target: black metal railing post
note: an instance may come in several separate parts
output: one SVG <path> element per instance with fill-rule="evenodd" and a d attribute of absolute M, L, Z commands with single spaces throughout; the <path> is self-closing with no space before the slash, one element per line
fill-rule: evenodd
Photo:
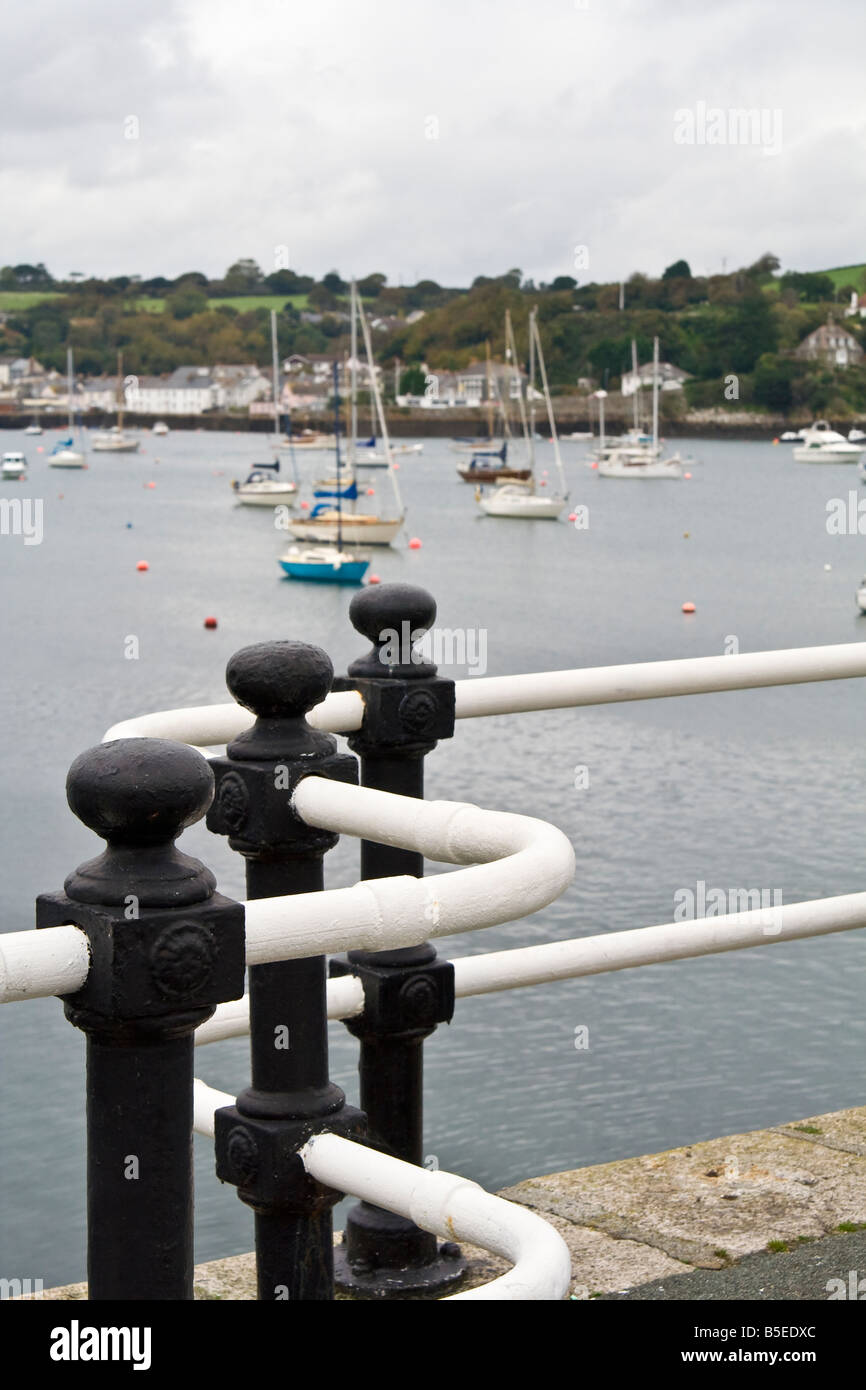
<path fill-rule="evenodd" d="M 348 677 L 334 681 L 334 688 L 360 690 L 366 703 L 363 728 L 349 737 L 349 745 L 360 757 L 363 786 L 422 799 L 424 792 L 424 756 L 454 730 L 454 682 L 438 677 L 435 665 L 423 661 L 414 646 L 436 619 L 436 602 L 425 590 L 402 583 L 363 590 L 353 598 L 348 612 L 354 627 L 374 644 L 371 651 L 348 667 Z M 364 1014 L 346 1021 L 347 1029 L 360 1039 L 360 1102 L 368 1118 L 369 1142 L 388 1153 L 420 1166 L 423 1158 L 423 1043 L 439 1023 L 451 1020 L 454 1004 L 454 972 L 452 964 L 438 959 L 432 944 L 381 952 L 350 951 L 347 962 L 332 960 L 331 974 L 354 973 L 362 979 L 365 996 Z M 466 1266 L 453 1242 L 438 1246 L 437 1238 L 408 1220 L 362 1201 L 348 1213 L 344 1242 L 336 1256 L 337 1284 L 365 1297 L 434 1294 L 461 1279 Z M 365 840 L 361 843 L 361 876 L 366 879 L 405 874 L 423 877 L 423 855 Z"/>
<path fill-rule="evenodd" d="M 67 795 L 73 812 L 108 843 L 104 852 L 69 875 L 61 892 L 39 895 L 36 927 L 47 929 L 72 922 L 88 935 L 91 957 L 89 975 L 82 989 L 64 998 L 66 1017 L 87 1035 L 87 1156 L 88 1283 L 90 1300 L 180 1300 L 193 1298 L 193 1031 L 220 1003 L 240 996 L 244 975 L 244 908 L 214 892 L 215 878 L 204 865 L 174 848 L 175 837 L 205 813 L 213 792 L 213 776 L 205 759 L 193 749 L 157 739 L 122 739 L 91 748 L 76 759 L 68 772 Z"/>
<path fill-rule="evenodd" d="M 296 1152 L 310 1136 L 323 1130 L 357 1138 L 364 1130 L 364 1116 L 345 1104 L 343 1092 L 328 1080 L 326 960 L 321 956 L 253 966 L 249 970 L 252 1085 L 238 1096 L 235 1106 L 216 1111 L 215 1143 L 218 1177 L 237 1186 L 239 1195 L 255 1212 L 258 1297 L 262 1301 L 333 1299 L 333 1249 L 332 1208 L 341 1195 L 306 1176 Z M 337 843 L 338 836 L 306 825 L 290 808 L 291 795 L 301 778 L 310 774 L 356 784 L 357 764 L 353 756 L 337 753 L 335 738 L 310 728 L 304 714 L 326 696 L 334 672 L 327 655 L 317 648 L 296 642 L 270 642 L 242 649 L 228 662 L 226 684 L 236 700 L 257 715 L 256 724 L 229 744 L 226 757 L 212 759 L 217 789 L 207 824 L 245 858 L 249 899 L 320 891 L 323 887 L 323 854 Z"/>

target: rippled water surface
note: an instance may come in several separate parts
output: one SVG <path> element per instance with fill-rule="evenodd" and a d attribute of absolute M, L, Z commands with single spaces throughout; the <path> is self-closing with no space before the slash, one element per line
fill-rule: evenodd
<path fill-rule="evenodd" d="M 148 441 L 140 457 L 97 456 L 86 473 L 50 471 L 37 443 L 9 433 L 2 448 L 25 447 L 32 464 L 27 484 L 0 483 L 1 495 L 44 498 L 44 543 L 0 535 L 2 590 L 2 930 L 29 927 L 36 893 L 54 888 L 99 845 L 66 807 L 63 783 L 69 762 L 117 720 L 156 708 L 225 701 L 224 667 L 235 648 L 269 638 L 293 637 L 325 646 L 339 671 L 366 646 L 347 622 L 351 591 L 282 581 L 276 562 L 281 540 L 267 512 L 235 507 L 228 481 L 265 452 L 247 436 L 194 433 Z M 589 507 L 589 529 L 481 517 L 444 441 L 427 441 L 422 457 L 404 459 L 399 477 L 420 551 L 377 550 L 372 568 L 384 579 L 420 583 L 436 594 L 441 626 L 485 629 L 488 675 L 719 654 L 737 642 L 742 651 L 858 641 L 864 632 L 853 595 L 866 563 L 863 538 L 826 534 L 826 502 L 858 489 L 854 468 L 795 465 L 785 445 L 682 441 L 693 477 L 680 483 L 603 480 L 583 465 L 583 445 L 564 445 L 572 499 Z M 534 1174 L 631 1155 L 866 1102 L 863 1060 L 863 934 L 848 934 L 459 1001 L 454 1021 L 427 1044 L 426 1151 L 491 1188 Z M 677 891 L 697 886 L 778 889 L 786 902 L 863 889 L 864 683 L 848 681 L 461 722 L 427 761 L 427 794 L 545 817 L 563 829 L 577 849 L 577 878 L 560 901 L 531 919 L 442 944 L 451 956 L 671 921 Z M 68 1025 L 56 1000 L 0 1009 L 0 1273 L 60 1282 L 81 1277 L 84 1263 L 83 1036 Z M 231 1189 L 216 1182 L 208 1142 L 196 1140 L 198 1259 L 252 1248 L 252 1219 Z M 247 1081 L 247 1043 L 236 1039 L 198 1053 L 198 1074 L 221 1089 L 238 1089 Z M 198 825 L 181 842 L 213 866 L 223 892 L 243 897 L 241 861 Z M 340 1025 L 331 1025 L 332 1073 L 356 1101 L 356 1045 Z M 357 845 L 345 840 L 327 859 L 328 880 L 337 887 L 357 877 Z M 138 638 L 139 660 L 125 659 L 129 636 Z M 589 1049 L 574 1048 L 579 1026 L 588 1029 Z"/>

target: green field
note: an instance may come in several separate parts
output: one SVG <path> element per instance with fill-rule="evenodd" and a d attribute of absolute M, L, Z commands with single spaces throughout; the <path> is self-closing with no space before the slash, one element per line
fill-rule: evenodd
<path fill-rule="evenodd" d="M 0 312 L 7 311 L 23 310 L 34 307 L 42 301 L 60 297 L 59 292 L 51 291 L 12 291 L 0 290 Z"/>
<path fill-rule="evenodd" d="M 208 299 L 208 307 L 212 312 L 223 306 L 229 306 L 241 313 L 251 311 L 260 308 L 281 310 L 287 302 L 297 309 L 307 308 L 307 294 L 289 295 L 259 295 L 239 296 Z M 149 298 L 143 297 L 136 300 L 135 307 L 138 312 L 163 313 L 165 306 L 165 300 L 160 298 Z"/>
<path fill-rule="evenodd" d="M 818 272 L 827 276 L 833 280 L 834 286 L 837 291 L 846 284 L 852 284 L 857 290 L 866 289 L 866 284 L 860 279 L 866 271 L 866 264 L 855 265 L 828 269 Z"/>

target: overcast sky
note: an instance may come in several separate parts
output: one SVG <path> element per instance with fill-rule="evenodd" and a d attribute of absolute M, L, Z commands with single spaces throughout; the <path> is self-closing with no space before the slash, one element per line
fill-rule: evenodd
<path fill-rule="evenodd" d="M 700 274 L 743 265 L 772 250 L 787 268 L 816 269 L 866 260 L 866 6 L 859 0 L 438 0 L 434 5 L 406 0 L 155 0 L 127 7 L 114 0 L 30 0 L 5 9 L 0 182 L 0 264 L 44 261 L 54 273 L 174 275 L 193 268 L 217 276 L 237 257 L 252 255 L 267 272 L 286 262 L 304 274 L 385 272 L 393 284 L 427 277 L 455 286 L 517 266 L 537 281 L 573 273 L 579 281 L 619 279 L 638 269 L 654 275 L 681 256 Z M 764 138 L 757 143 L 702 144 L 701 103 L 706 111 L 751 108 L 764 111 Z"/>

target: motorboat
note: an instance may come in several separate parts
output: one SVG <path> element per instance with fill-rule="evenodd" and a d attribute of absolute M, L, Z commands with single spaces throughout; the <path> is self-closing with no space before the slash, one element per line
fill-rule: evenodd
<path fill-rule="evenodd" d="M 793 458 L 799 462 L 834 463 L 857 463 L 864 451 L 862 446 L 845 439 L 843 435 L 833 430 L 826 420 L 818 420 L 805 433 L 802 444 L 793 449 Z"/>
<path fill-rule="evenodd" d="M 23 432 L 27 436 L 41 436 L 43 433 L 43 428 L 37 423 L 35 422 L 28 426 L 27 426 Z"/>
<path fill-rule="evenodd" d="M 3 454 L 0 469 L 0 474 L 3 480 L 24 480 L 27 476 L 27 462 L 23 453 L 10 451 Z"/>
<path fill-rule="evenodd" d="M 851 442 L 858 442 L 866 440 L 866 431 L 853 427 L 849 430 L 847 438 Z"/>
<path fill-rule="evenodd" d="M 152 428 L 152 434 L 156 436 L 164 436 L 169 434 L 169 427 L 165 421 L 157 421 Z"/>
<path fill-rule="evenodd" d="M 856 592 L 856 600 L 861 613 L 866 613 L 866 575 L 860 583 Z"/>

